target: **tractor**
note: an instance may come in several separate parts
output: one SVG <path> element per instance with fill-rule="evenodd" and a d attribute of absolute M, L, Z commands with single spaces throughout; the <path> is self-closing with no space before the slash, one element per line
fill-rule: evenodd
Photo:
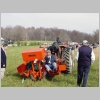
<path fill-rule="evenodd" d="M 66 73 L 71 73 L 72 71 L 73 63 L 72 65 L 73 60 L 72 62 L 71 51 L 71 47 L 67 46 L 69 45 L 63 44 L 58 45 L 58 49 L 56 46 L 57 45 L 53 45 L 56 43 L 52 44 L 51 46 L 47 47 L 43 47 L 41 46 L 38 48 L 31 49 L 25 50 L 22 52 L 23 63 L 17 67 L 17 70 L 20 76 L 24 78 L 31 77 L 32 80 L 35 81 L 40 80 L 46 76 L 47 75 L 52 76 L 50 77 L 57 75 L 58 75 L 63 72 Z M 57 72 L 55 73 L 50 73 L 46 70 L 45 65 L 44 59 L 46 55 L 46 51 L 48 50 L 51 50 L 51 53 L 55 55 L 56 59 L 58 59 L 56 63 L 57 67 Z"/>
<path fill-rule="evenodd" d="M 72 67 L 73 69 L 75 62 L 74 56 L 74 52 L 73 48 L 72 50 L 73 46 L 71 43 L 69 44 L 66 42 L 61 43 L 59 44 L 56 42 L 55 42 L 50 46 L 45 46 L 47 45 L 43 46 L 45 45 L 40 45 L 40 48 L 44 48 L 46 50 L 50 50 L 53 55 L 55 55 L 56 59 L 58 59 L 59 58 L 61 63 L 62 60 L 62 64 L 63 62 L 66 66 L 66 71 L 65 69 L 64 73 L 71 73 L 72 71 Z"/>

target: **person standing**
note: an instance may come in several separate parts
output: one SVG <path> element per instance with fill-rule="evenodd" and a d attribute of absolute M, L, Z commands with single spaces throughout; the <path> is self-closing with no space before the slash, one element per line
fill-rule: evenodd
<path fill-rule="evenodd" d="M 77 81 L 77 85 L 80 86 L 82 82 L 82 86 L 82 87 L 86 87 L 87 84 L 88 74 L 89 73 L 91 64 L 95 61 L 95 56 L 93 51 L 92 48 L 91 49 L 88 45 L 88 41 L 86 39 L 85 41 L 84 39 L 83 44 L 78 50 L 76 55 L 76 59 L 78 64 L 78 68 Z M 82 79 L 83 80 L 83 84 L 82 81 Z"/>
<path fill-rule="evenodd" d="M 60 37 L 57 37 L 56 41 L 59 45 L 61 43 L 60 39 L 58 38 Z"/>
<path fill-rule="evenodd" d="M 1 48 L 1 79 L 3 79 L 5 71 L 6 65 L 6 59 L 7 59 L 6 55 L 6 51 L 8 48 L 8 43 L 3 43 L 2 47 Z"/>

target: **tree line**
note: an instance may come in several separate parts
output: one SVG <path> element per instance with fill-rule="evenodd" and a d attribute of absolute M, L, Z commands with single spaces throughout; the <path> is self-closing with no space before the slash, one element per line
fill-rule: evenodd
<path fill-rule="evenodd" d="M 57 37 L 59 37 L 61 41 L 62 42 L 71 41 L 80 43 L 85 39 L 89 41 L 89 43 L 94 44 L 92 43 L 99 42 L 99 29 L 96 30 L 91 34 L 86 33 L 75 30 L 72 31 L 63 29 L 59 29 L 55 27 L 53 28 L 46 28 L 42 27 L 38 28 L 32 27 L 26 28 L 22 26 L 18 25 L 17 26 L 11 27 L 10 26 L 6 27 L 5 28 L 1 27 L 1 37 L 5 38 L 4 39 L 16 41 L 27 41 L 31 40 L 29 41 L 33 40 L 46 41 L 55 41 Z"/>

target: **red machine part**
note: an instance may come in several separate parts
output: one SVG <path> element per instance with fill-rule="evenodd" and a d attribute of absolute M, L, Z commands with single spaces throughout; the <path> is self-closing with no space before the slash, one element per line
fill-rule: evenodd
<path fill-rule="evenodd" d="M 17 69 L 18 72 L 20 76 L 29 77 L 31 74 L 32 78 L 33 76 L 35 80 L 37 78 L 37 76 L 40 81 L 43 77 L 44 72 L 46 71 L 45 66 L 45 62 L 42 66 L 42 68 L 40 64 L 41 60 L 44 60 L 44 58 L 46 54 L 46 52 L 44 48 L 39 48 L 37 49 L 31 49 L 25 50 L 22 52 L 22 56 L 24 63 L 18 66 Z M 63 63 L 62 65 L 63 60 L 62 62 L 62 59 L 59 59 L 56 64 L 57 64 L 58 72 L 56 73 L 52 73 L 54 74 L 48 73 L 51 75 L 49 76 L 54 76 L 59 74 L 62 72 L 60 71 L 65 71 L 66 69 L 66 65 Z M 37 59 L 39 60 L 37 62 L 38 68 L 40 70 L 36 71 L 35 72 L 34 65 L 34 60 Z M 25 65 L 29 62 L 31 62 L 32 66 L 32 69 L 28 69 L 27 71 L 27 66 Z"/>
<path fill-rule="evenodd" d="M 46 54 L 44 49 L 42 48 L 33 48 L 35 49 L 31 49 L 25 50 L 23 51 L 22 54 L 23 61 L 27 62 L 32 61 L 36 60 L 34 59 L 43 60 Z"/>

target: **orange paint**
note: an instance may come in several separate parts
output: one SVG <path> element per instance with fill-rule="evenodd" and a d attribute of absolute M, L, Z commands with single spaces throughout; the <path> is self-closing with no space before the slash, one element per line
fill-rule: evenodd
<path fill-rule="evenodd" d="M 34 49 L 30 49 L 26 50 L 23 51 L 22 54 L 23 61 L 27 62 L 30 61 L 34 61 L 35 59 L 42 60 L 44 59 L 45 55 L 45 50 L 42 48 L 35 49 L 34 47 Z"/>
<path fill-rule="evenodd" d="M 24 76 L 29 77 L 31 73 L 32 75 L 33 73 L 34 78 L 37 78 L 37 76 L 39 80 L 41 80 L 43 76 L 43 74 L 46 70 L 44 66 L 45 66 L 45 62 L 41 67 L 40 62 L 42 59 L 43 61 L 46 55 L 46 51 L 45 48 L 41 48 L 43 47 L 39 48 L 29 49 L 23 51 L 22 53 L 23 63 L 24 64 L 19 65 L 17 68 L 17 70 L 20 76 Z M 57 73 L 51 73 L 53 74 L 47 73 L 51 76 L 59 75 L 62 71 L 66 71 L 67 67 L 66 66 L 63 62 L 64 60 L 63 59 L 59 59 L 56 63 L 57 65 L 57 69 L 58 69 Z M 37 72 L 34 68 L 34 60 L 37 59 L 38 59 L 37 66 L 38 64 L 38 70 Z M 26 65 L 29 61 L 30 62 L 32 63 L 32 69 L 28 69 L 28 71 Z M 57 58 L 57 54 L 55 57 Z"/>

